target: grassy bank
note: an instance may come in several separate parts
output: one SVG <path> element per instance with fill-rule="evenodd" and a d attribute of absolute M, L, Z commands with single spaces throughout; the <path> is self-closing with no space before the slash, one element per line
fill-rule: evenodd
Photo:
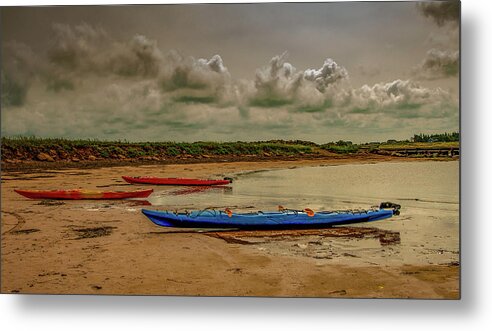
<path fill-rule="evenodd" d="M 2 162 L 12 163 L 36 161 L 51 162 L 112 161 L 124 160 L 131 161 L 153 161 L 191 159 L 255 158 L 310 157 L 328 156 L 336 154 L 350 155 L 365 154 L 369 153 L 386 155 L 414 157 L 427 157 L 446 156 L 446 150 L 459 149 L 459 142 L 424 142 L 394 141 L 383 143 L 353 144 L 352 142 L 342 141 L 320 144 L 301 140 L 290 141 L 278 140 L 254 142 L 195 142 L 191 143 L 175 142 L 145 142 L 135 143 L 116 141 L 55 139 L 28 137 L 17 137 L 13 138 L 3 137 L 1 141 Z M 417 149 L 426 151 L 412 155 L 401 153 L 407 149 Z M 444 153 L 436 154 L 430 152 L 444 148 Z"/>
<path fill-rule="evenodd" d="M 294 155 L 319 154 L 319 149 L 316 144 L 293 141 L 251 142 L 200 142 L 188 143 L 166 142 L 149 142 L 137 143 L 88 140 L 48 139 L 20 137 L 22 138 L 2 138 L 2 160 L 41 161 L 54 161 L 69 160 L 73 161 L 105 159 L 158 159 L 188 157 L 211 157 L 227 155 L 236 156 L 290 156 Z"/>

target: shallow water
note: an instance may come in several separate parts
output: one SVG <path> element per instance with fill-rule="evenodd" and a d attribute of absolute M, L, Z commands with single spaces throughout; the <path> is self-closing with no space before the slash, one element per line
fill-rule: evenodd
<path fill-rule="evenodd" d="M 279 205 L 291 208 L 300 208 L 309 207 L 317 210 L 339 208 L 366 207 L 371 204 L 378 204 L 382 201 L 398 202 L 404 205 L 412 205 L 416 202 L 430 205 L 426 207 L 449 209 L 449 205 L 459 205 L 458 162 L 406 162 L 404 163 L 387 163 L 298 168 L 266 171 L 239 173 L 234 175 L 235 181 L 229 186 L 203 187 L 163 187 L 156 190 L 149 200 L 153 205 L 172 206 L 179 208 L 191 207 L 196 208 L 237 206 L 238 209 L 249 209 L 253 207 L 265 209 L 275 209 Z"/>
<path fill-rule="evenodd" d="M 157 209 L 186 210 L 204 209 L 208 207 L 219 208 L 229 207 L 235 211 L 276 210 L 278 205 L 294 209 L 310 208 L 314 210 L 323 210 L 365 208 L 376 205 L 383 201 L 390 201 L 402 205 L 401 215 L 376 223 L 356 225 L 362 227 L 375 227 L 393 232 L 400 238 L 400 242 L 384 246 L 375 238 L 330 238 L 314 236 L 288 237 L 280 241 L 260 242 L 255 248 L 273 254 L 303 256 L 318 259 L 320 263 L 344 263 L 370 265 L 437 264 L 457 263 L 459 259 L 459 161 L 444 162 L 419 162 L 387 163 L 309 167 L 233 174 L 235 180 L 230 187 L 196 188 L 184 188 L 168 187 L 158 188 L 149 200 Z"/>

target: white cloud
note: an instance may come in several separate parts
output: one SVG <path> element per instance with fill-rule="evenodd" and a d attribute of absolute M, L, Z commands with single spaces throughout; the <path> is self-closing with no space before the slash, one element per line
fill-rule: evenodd
<path fill-rule="evenodd" d="M 348 74 L 347 70 L 343 67 L 339 65 L 332 59 L 328 58 L 320 69 L 308 69 L 305 71 L 303 76 L 306 80 L 314 82 L 316 84 L 316 88 L 321 92 L 325 92 L 328 86 L 336 83 L 341 80 L 348 79 Z"/>
<path fill-rule="evenodd" d="M 376 111 L 386 109 L 393 107 L 407 107 L 438 104 L 450 100 L 450 95 L 446 92 L 440 89 L 433 89 L 425 88 L 409 80 L 398 80 L 387 83 L 379 83 L 372 86 L 365 85 L 360 88 L 352 90 L 349 97 L 349 103 L 353 106 L 363 108 L 370 108 Z"/>
<path fill-rule="evenodd" d="M 291 64 L 286 61 L 287 53 L 283 53 L 282 55 L 273 57 L 268 65 L 258 70 L 256 74 L 255 85 L 256 91 L 251 95 L 253 105 L 260 105 L 266 107 L 284 106 L 286 104 L 294 104 L 300 106 L 320 106 L 328 99 L 334 96 L 340 87 L 340 83 L 348 79 L 348 74 L 345 68 L 339 65 L 330 58 L 326 59 L 322 67 L 318 69 L 308 69 L 304 71 L 299 71 Z"/>

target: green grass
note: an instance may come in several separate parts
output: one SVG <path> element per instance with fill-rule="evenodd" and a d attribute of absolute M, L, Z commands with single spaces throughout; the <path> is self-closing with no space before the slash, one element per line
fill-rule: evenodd
<path fill-rule="evenodd" d="M 250 102 L 250 106 L 263 108 L 267 108 L 274 107 L 274 108 L 288 105 L 292 104 L 292 101 L 290 100 L 278 98 L 266 98 L 264 99 L 258 98 L 256 99 L 255 99 Z"/>
<path fill-rule="evenodd" d="M 354 154 L 362 150 L 372 152 L 383 150 L 413 149 L 417 148 L 424 149 L 459 148 L 459 142 L 434 142 L 430 143 L 420 142 L 399 141 L 391 140 L 385 143 L 357 144 L 347 141 L 332 142 L 321 145 L 308 141 L 294 140 L 287 141 L 277 140 L 254 142 L 212 142 L 202 141 L 190 143 L 180 142 L 145 142 L 135 143 L 124 141 L 106 141 L 86 139 L 43 138 L 19 136 L 20 137 L 2 137 L 1 142 L 1 153 L 4 160 L 12 159 L 29 160 L 34 160 L 39 153 L 46 153 L 57 159 L 66 159 L 70 158 L 87 159 L 92 155 L 98 158 L 109 159 L 158 157 L 159 158 L 173 158 L 183 156 L 199 157 L 204 156 L 283 156 L 312 155 L 321 154 L 324 150 L 340 154 Z"/>
<path fill-rule="evenodd" d="M 359 149 L 359 146 L 354 144 L 350 145 L 342 145 L 330 144 L 326 144 L 321 146 L 322 149 L 332 152 L 340 154 L 348 154 L 357 153 Z"/>
<path fill-rule="evenodd" d="M 117 158 L 123 156 L 127 158 L 136 158 L 148 156 L 173 157 L 184 155 L 198 156 L 203 155 L 215 156 L 230 155 L 262 155 L 267 154 L 280 156 L 317 153 L 316 145 L 307 141 L 305 146 L 302 142 L 285 142 L 281 141 L 267 142 L 196 142 L 192 143 L 176 142 L 151 142 L 133 143 L 121 141 L 110 141 L 49 138 L 25 137 L 5 137 L 1 140 L 3 156 L 7 158 L 20 154 L 34 159 L 40 152 L 49 153 L 53 151 L 59 153 L 67 153 L 73 157 L 93 155 L 97 157 L 108 158 Z"/>
<path fill-rule="evenodd" d="M 208 104 L 212 103 L 217 102 L 217 98 L 213 96 L 182 96 L 174 99 L 176 102 L 187 103 L 197 103 Z"/>

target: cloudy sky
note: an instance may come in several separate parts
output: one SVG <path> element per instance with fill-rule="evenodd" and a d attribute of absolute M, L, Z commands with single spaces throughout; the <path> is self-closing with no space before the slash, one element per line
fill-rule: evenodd
<path fill-rule="evenodd" d="M 359 142 L 409 138 L 412 134 L 457 131 L 459 126 L 459 31 L 458 6 L 456 2 L 355 2 L 335 3 L 117 6 L 21 7 L 1 7 L 2 57 L 2 136 L 33 135 L 44 137 L 59 137 L 164 141 L 302 139 L 320 143 L 342 139 Z"/>

